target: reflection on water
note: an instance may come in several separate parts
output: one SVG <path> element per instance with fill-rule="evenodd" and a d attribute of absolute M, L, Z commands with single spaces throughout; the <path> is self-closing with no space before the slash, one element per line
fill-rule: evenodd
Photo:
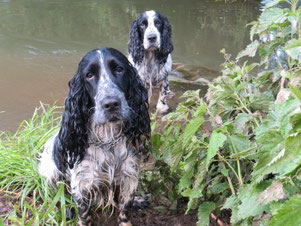
<path fill-rule="evenodd" d="M 32 114 L 34 108 L 39 105 L 39 101 L 46 103 L 52 103 L 56 100 L 61 105 L 68 91 L 67 84 L 68 80 L 73 76 L 80 58 L 87 52 L 95 47 L 102 46 L 114 47 L 126 54 L 128 35 L 131 22 L 144 10 L 155 9 L 168 17 L 173 27 L 173 38 L 175 49 L 173 53 L 173 60 L 188 65 L 193 65 L 218 70 L 223 60 L 219 50 L 225 48 L 234 55 L 248 43 L 249 37 L 245 24 L 257 18 L 259 5 L 258 1 L 240 1 L 229 3 L 202 0 L 180 1 L 154 0 L 150 1 L 132 0 L 119 1 L 115 0 L 104 0 L 100 1 L 92 0 L 22 0 L 16 1 L 0 0 L 0 113 L 0 130 L 14 130 L 23 119 L 28 119 Z M 191 87 L 177 87 L 179 92 Z"/>

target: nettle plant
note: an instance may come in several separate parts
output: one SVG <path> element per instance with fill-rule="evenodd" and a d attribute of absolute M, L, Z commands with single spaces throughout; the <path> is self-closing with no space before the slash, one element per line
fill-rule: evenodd
<path fill-rule="evenodd" d="M 276 93 L 283 89 L 285 85 L 285 81 L 289 80 L 291 85 L 298 85 L 300 81 L 301 43 L 301 9 L 299 0 L 275 0 L 267 3 L 263 11 L 258 20 L 250 23 L 247 25 L 251 25 L 250 35 L 251 43 L 246 48 L 238 54 L 237 59 L 239 59 L 245 56 L 254 57 L 258 53 L 261 59 L 260 65 L 267 69 L 258 74 L 258 80 L 263 85 L 267 85 L 269 89 Z"/>
<path fill-rule="evenodd" d="M 247 225 L 258 222 L 264 225 L 301 225 L 301 94 L 300 90 L 301 66 L 301 10 L 297 1 L 282 1 L 278 0 L 267 3 L 258 21 L 251 23 L 251 44 L 237 56 L 236 61 L 231 61 L 229 55 L 222 51 L 225 57 L 225 62 L 222 66 L 222 75 L 209 84 L 206 101 L 199 97 L 199 91 L 188 91 L 182 96 L 186 100 L 178 105 L 176 110 L 163 118 L 161 124 L 153 123 L 153 144 L 154 154 L 158 161 L 167 163 L 174 180 L 172 186 L 177 194 L 172 197 L 184 197 L 188 199 L 187 211 L 198 208 L 199 225 L 209 225 L 209 214 L 213 211 L 218 216 L 223 211 L 231 210 L 231 223 Z M 254 57 L 257 51 L 261 59 L 261 63 L 245 64 L 240 65 L 238 60 L 245 56 Z"/>

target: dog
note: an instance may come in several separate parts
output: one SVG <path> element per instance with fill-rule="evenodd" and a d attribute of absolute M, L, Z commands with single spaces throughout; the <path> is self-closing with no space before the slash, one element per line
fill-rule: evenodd
<path fill-rule="evenodd" d="M 47 141 L 41 154 L 38 165 L 38 172 L 46 178 L 50 184 L 63 179 L 69 183 L 72 196 L 77 206 L 79 215 L 78 225 L 92 225 L 91 207 L 96 206 L 110 206 L 117 207 L 120 212 L 118 219 L 119 225 L 126 226 L 131 225 L 129 217 L 133 196 L 138 184 L 139 168 L 141 158 L 147 151 L 147 143 L 150 138 L 150 120 L 148 112 L 148 93 L 138 75 L 137 71 L 123 54 L 113 48 L 102 48 L 93 50 L 85 55 L 79 64 L 77 72 L 69 82 L 69 93 L 65 101 L 65 107 L 59 132 Z"/>
<path fill-rule="evenodd" d="M 171 53 L 173 50 L 173 45 L 171 37 L 172 29 L 171 31 L 171 26 L 167 18 L 154 10 L 143 12 L 132 24 L 130 31 L 130 39 L 128 45 L 128 58 L 138 71 L 138 73 L 149 93 L 149 99 L 152 94 L 152 86 L 159 86 L 160 90 L 159 97 L 156 107 L 160 113 L 166 113 L 170 110 L 167 104 L 167 97 L 171 97 L 175 94 L 170 91 L 168 77 L 172 69 L 172 62 Z"/>

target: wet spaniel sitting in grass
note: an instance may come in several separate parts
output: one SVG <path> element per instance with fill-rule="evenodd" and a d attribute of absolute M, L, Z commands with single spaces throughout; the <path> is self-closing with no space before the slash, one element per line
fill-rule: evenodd
<path fill-rule="evenodd" d="M 119 209 L 119 225 L 131 225 L 128 216 L 134 193 L 137 188 L 138 183 L 139 167 L 141 156 L 146 150 L 146 143 L 150 137 L 150 120 L 148 112 L 148 95 L 135 69 L 124 55 L 115 49 L 107 48 L 92 50 L 80 61 L 77 72 L 69 83 L 70 90 L 65 102 L 65 107 L 59 132 L 47 141 L 39 162 L 38 170 L 41 175 L 45 176 L 49 183 L 53 183 L 59 180 L 63 180 L 70 184 L 71 192 L 78 209 L 79 217 L 78 225 L 91 225 L 92 220 L 91 213 L 91 206 L 113 206 Z"/>
<path fill-rule="evenodd" d="M 140 77 L 144 83 L 145 87 L 148 89 L 149 97 L 150 99 L 152 92 L 152 87 L 159 86 L 160 90 L 157 106 L 159 113 L 166 113 L 170 110 L 167 104 L 167 97 L 175 95 L 170 91 L 168 77 L 172 69 L 172 62 L 171 53 L 173 50 L 173 46 L 171 38 L 171 27 L 167 18 L 161 14 L 152 10 L 153 11 L 147 11 L 141 14 L 132 24 L 130 32 L 130 38 L 128 46 L 129 60 L 136 68 Z"/>

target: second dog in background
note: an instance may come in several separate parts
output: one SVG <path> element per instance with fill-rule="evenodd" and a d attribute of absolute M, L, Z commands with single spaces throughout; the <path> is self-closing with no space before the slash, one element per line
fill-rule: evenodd
<path fill-rule="evenodd" d="M 170 90 L 169 85 L 168 76 L 172 69 L 172 62 L 171 53 L 173 50 L 173 46 L 171 38 L 171 27 L 167 18 L 158 12 L 151 10 L 152 11 L 147 11 L 141 14 L 138 19 L 133 22 L 130 31 L 130 38 L 128 46 L 129 56 L 129 61 L 135 66 L 138 71 L 139 75 L 148 91 L 149 95 L 149 101 L 152 94 L 152 87 L 159 86 L 160 90 L 157 106 L 159 113 L 166 113 L 170 110 L 167 104 L 167 97 L 175 95 Z"/>

